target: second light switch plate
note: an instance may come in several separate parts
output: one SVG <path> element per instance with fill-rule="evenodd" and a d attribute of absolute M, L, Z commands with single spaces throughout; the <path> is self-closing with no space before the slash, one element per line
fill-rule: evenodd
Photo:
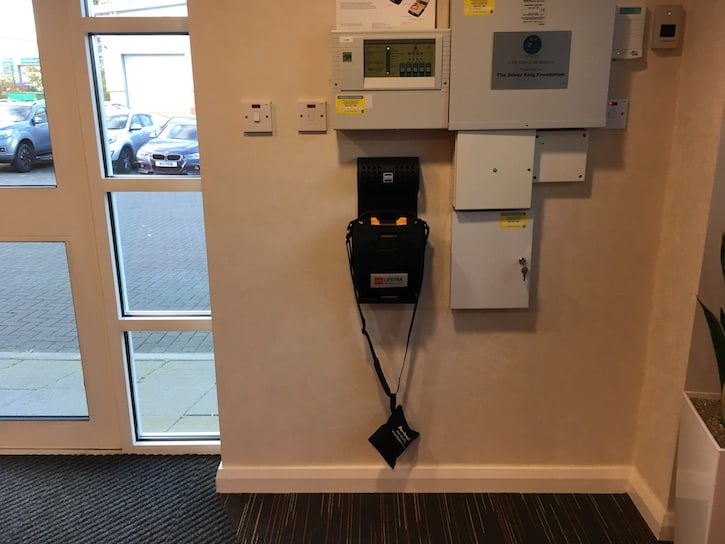
<path fill-rule="evenodd" d="M 326 102 L 314 100 L 297 100 L 298 126 L 298 132 L 303 133 L 323 133 L 327 131 L 326 108 Z"/>

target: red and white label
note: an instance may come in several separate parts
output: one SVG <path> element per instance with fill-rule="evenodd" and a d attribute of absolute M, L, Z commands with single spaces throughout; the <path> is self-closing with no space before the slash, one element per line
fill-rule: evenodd
<path fill-rule="evenodd" d="M 408 273 L 379 273 L 379 274 L 370 274 L 370 288 L 404 288 L 408 286 Z"/>

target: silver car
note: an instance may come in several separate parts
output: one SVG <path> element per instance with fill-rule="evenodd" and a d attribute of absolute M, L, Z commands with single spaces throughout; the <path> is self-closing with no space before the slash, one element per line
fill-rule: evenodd
<path fill-rule="evenodd" d="M 159 127 L 155 122 L 151 114 L 132 111 L 122 106 L 112 105 L 105 105 L 105 126 L 107 134 L 108 151 L 112 164 L 114 174 L 127 174 L 132 172 L 137 151 L 142 146 L 158 133 Z"/>
<path fill-rule="evenodd" d="M 50 158 L 52 154 L 46 107 L 44 101 L 32 102 L 4 101 L 0 103 L 0 163 L 10 163 L 16 172 L 28 172 L 36 160 L 40 158 Z"/>

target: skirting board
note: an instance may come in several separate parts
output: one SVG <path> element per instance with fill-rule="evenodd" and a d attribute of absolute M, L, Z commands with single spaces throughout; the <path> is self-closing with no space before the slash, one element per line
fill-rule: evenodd
<path fill-rule="evenodd" d="M 357 492 L 473 492 L 624 493 L 628 488 L 630 467 L 617 465 L 588 467 L 574 466 L 417 466 L 413 468 L 399 467 L 394 470 L 378 466 L 272 467 L 251 467 L 225 466 L 222 462 L 217 473 L 216 485 L 218 493 Z"/>
<path fill-rule="evenodd" d="M 480 466 L 462 465 L 399 467 L 394 470 L 378 466 L 356 466 L 254 467 L 226 466 L 222 463 L 217 471 L 216 486 L 218 493 L 338 493 L 399 492 L 441 493 L 467 492 L 492 493 L 500 492 L 517 493 L 628 493 L 655 536 L 662 540 L 673 539 L 673 514 L 668 512 L 636 470 L 627 465 L 577 466 Z"/>
<path fill-rule="evenodd" d="M 632 468 L 629 478 L 629 486 L 627 491 L 633 502 L 653 533 L 659 540 L 670 541 L 674 540 L 674 511 L 667 511 L 667 506 L 662 503 L 657 497 L 636 468 Z"/>
<path fill-rule="evenodd" d="M 222 462 L 217 472 L 216 486 L 219 493 L 464 493 L 625 493 L 628 488 L 630 467 L 617 465 L 588 467 L 574 466 L 482 466 L 461 465 L 400 467 L 393 470 L 379 466 L 269 467 L 251 467 L 225 466 Z"/>

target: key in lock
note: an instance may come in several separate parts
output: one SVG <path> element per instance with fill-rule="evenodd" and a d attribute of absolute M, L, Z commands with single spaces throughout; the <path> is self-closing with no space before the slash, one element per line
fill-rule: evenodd
<path fill-rule="evenodd" d="M 529 270 L 528 266 L 528 262 L 526 258 L 522 257 L 518 260 L 518 262 L 521 267 L 521 271 L 524 283 L 526 281 Z"/>

